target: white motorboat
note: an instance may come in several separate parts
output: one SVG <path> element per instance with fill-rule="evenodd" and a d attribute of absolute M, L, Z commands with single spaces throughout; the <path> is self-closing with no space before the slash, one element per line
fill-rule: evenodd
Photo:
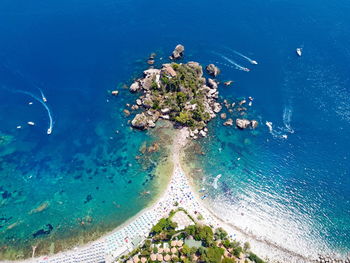
<path fill-rule="evenodd" d="M 257 61 L 253 60 L 249 61 L 251 62 L 251 64 L 257 65 L 259 63 Z"/>
<path fill-rule="evenodd" d="M 50 128 L 48 128 L 47 133 L 49 136 L 52 132 L 52 129 Z"/>
<path fill-rule="evenodd" d="M 301 57 L 302 55 L 302 48 L 297 48 L 296 51 L 297 55 Z"/>
<path fill-rule="evenodd" d="M 35 125 L 35 123 L 30 121 L 26 123 L 28 123 L 28 125 L 33 126 Z"/>

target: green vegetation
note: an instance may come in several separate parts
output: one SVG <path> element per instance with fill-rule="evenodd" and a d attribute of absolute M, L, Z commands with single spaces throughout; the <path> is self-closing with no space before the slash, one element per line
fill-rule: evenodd
<path fill-rule="evenodd" d="M 177 224 L 171 221 L 170 218 L 162 218 L 151 230 L 150 235 L 154 237 L 153 238 L 154 240 L 163 241 L 170 240 L 170 238 L 176 233 L 175 230 L 176 226 L 177 228 Z"/>
<path fill-rule="evenodd" d="M 205 256 L 204 254 L 203 261 L 205 262 L 212 263 L 216 263 L 221 262 L 221 259 L 224 254 L 224 249 L 219 247 L 213 246 L 215 247 L 209 247 L 205 252 Z"/>
<path fill-rule="evenodd" d="M 248 258 L 254 262 L 259 263 L 263 263 L 265 262 L 261 259 L 255 254 L 251 252 L 250 251 Z"/>
<path fill-rule="evenodd" d="M 176 231 L 177 224 L 172 221 L 172 217 L 179 211 L 183 211 L 188 215 L 187 211 L 181 208 L 171 211 L 169 217 L 161 219 L 152 229 L 148 239 L 145 240 L 142 246 L 134 250 L 130 253 L 120 258 L 118 262 L 126 262 L 135 256 L 147 262 L 162 262 L 157 257 L 164 257 L 164 261 L 171 262 L 175 262 L 220 263 L 234 263 L 238 261 L 238 258 L 247 262 L 264 263 L 264 261 L 250 251 L 250 245 L 246 242 L 242 248 L 239 242 L 229 239 L 226 231 L 220 227 L 214 230 L 210 227 L 196 223 L 188 226 L 185 229 Z M 196 246 L 191 247 L 192 244 Z"/>
<path fill-rule="evenodd" d="M 170 119 L 182 125 L 192 127 L 198 127 L 202 128 L 206 125 L 203 123 L 209 121 L 210 117 L 209 113 L 205 111 L 204 104 L 206 97 L 205 91 L 201 88 L 205 81 L 202 77 L 202 67 L 198 64 L 193 64 L 190 66 L 187 64 L 180 64 L 172 63 L 171 67 L 177 74 L 172 76 L 165 70 L 163 70 L 160 76 L 159 86 L 153 81 L 150 89 L 153 91 L 157 91 L 157 94 L 153 93 L 153 109 L 157 110 L 163 108 L 167 108 L 171 110 Z"/>

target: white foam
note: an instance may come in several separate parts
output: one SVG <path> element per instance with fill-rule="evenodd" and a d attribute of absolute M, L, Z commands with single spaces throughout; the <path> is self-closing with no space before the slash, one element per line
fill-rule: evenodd
<path fill-rule="evenodd" d="M 27 95 L 31 97 L 37 101 L 42 104 L 46 111 L 47 111 L 49 119 L 49 126 L 47 130 L 47 134 L 51 134 L 53 130 L 53 121 L 50 109 L 49 108 L 44 101 L 40 99 L 36 96 L 30 92 L 22 90 L 15 90 L 7 89 L 6 87 L 2 87 L 2 88 L 7 90 L 11 92 L 17 93 L 21 93 Z M 42 94 L 44 97 L 43 93 Z"/>
<path fill-rule="evenodd" d="M 215 52 L 212 52 L 215 54 L 219 56 L 225 60 L 229 63 L 233 65 L 236 69 L 248 72 L 250 71 L 249 69 L 240 65 L 231 59 L 219 53 Z"/>
<path fill-rule="evenodd" d="M 256 65 L 258 64 L 257 61 L 254 60 L 248 57 L 237 51 L 233 50 L 230 50 L 239 56 L 245 59 L 251 63 L 252 64 Z"/>
<path fill-rule="evenodd" d="M 218 187 L 218 182 L 222 175 L 223 174 L 220 174 L 218 175 L 214 178 L 212 186 L 215 188 L 213 189 L 217 189 Z"/>

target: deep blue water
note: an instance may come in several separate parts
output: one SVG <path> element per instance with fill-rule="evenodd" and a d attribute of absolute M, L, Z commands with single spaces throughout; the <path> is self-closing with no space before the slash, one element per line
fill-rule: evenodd
<path fill-rule="evenodd" d="M 10 220 L 0 222 L 0 243 L 16 247 L 30 246 L 34 241 L 32 234 L 47 224 L 53 224 L 53 232 L 39 240 L 64 238 L 68 231 L 79 234 L 115 226 L 145 206 L 150 199 L 139 199 L 139 192 L 155 188 L 151 183 L 144 184 L 152 172 L 152 167 L 145 171 L 134 158 L 143 141 L 150 138 L 147 134 L 129 131 L 123 111 L 125 103 L 132 102 L 134 98 L 121 88 L 122 83 L 130 84 L 131 79 L 146 68 L 145 60 L 152 51 L 165 60 L 176 44 L 181 43 L 186 46 L 186 60 L 195 60 L 203 63 L 216 62 L 222 70 L 220 81 L 231 79 L 236 82 L 229 88 L 221 87 L 221 95 L 231 99 L 250 96 L 255 97 L 248 117 L 259 119 L 260 125 L 255 133 L 248 131 L 240 132 L 231 127 L 223 127 L 220 120 L 213 121 L 211 132 L 204 146 L 207 153 L 203 160 L 205 183 L 199 181 L 209 189 L 211 200 L 224 202 L 231 210 L 244 215 L 233 220 L 235 224 L 290 248 L 303 246 L 306 242 L 313 253 L 326 249 L 344 253 L 350 251 L 350 190 L 349 173 L 350 119 L 348 65 L 350 61 L 349 15 L 350 5 L 348 1 L 215 1 L 151 1 L 36 1 L 2 0 L 0 6 L 0 132 L 11 137 L 0 146 L 0 183 L 2 193 L 11 193 L 10 197 L 1 199 L 0 215 Z M 38 88 L 43 89 L 54 120 L 53 133 L 47 137 L 48 118 L 44 107 L 25 94 L 13 93 L 17 89 L 40 95 Z M 219 53 L 250 69 L 249 73 L 237 70 Z M 82 229 L 76 221 L 87 216 L 92 216 L 93 220 L 89 227 Z M 258 61 L 256 67 L 229 50 L 236 50 Z M 43 212 L 28 214 L 31 210 L 46 202 L 50 205 Z M 109 97 L 108 91 L 117 88 L 122 91 L 118 98 Z M 218 174 L 222 174 L 216 189 L 210 185 Z M 295 47 L 303 47 L 303 56 L 299 59 L 295 53 Z M 274 130 L 271 134 L 265 124 L 266 120 L 272 122 Z M 37 123 L 33 128 L 27 125 L 28 120 Z M 11 230 L 6 228 L 18 222 Z M 91 200 L 84 204 L 90 194 Z M 222 195 L 231 197 L 222 200 Z M 287 134 L 287 139 L 279 137 Z"/>

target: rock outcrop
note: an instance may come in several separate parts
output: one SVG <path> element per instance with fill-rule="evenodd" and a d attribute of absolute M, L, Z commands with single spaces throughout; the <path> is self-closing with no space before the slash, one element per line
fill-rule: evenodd
<path fill-rule="evenodd" d="M 142 130 L 147 128 L 148 124 L 148 119 L 146 115 L 144 114 L 146 113 L 139 113 L 141 114 L 137 114 L 131 122 L 132 126 L 135 128 L 140 129 Z"/>
<path fill-rule="evenodd" d="M 209 64 L 206 68 L 206 69 L 208 73 L 209 74 L 215 77 L 219 75 L 220 73 L 220 69 L 213 64 Z"/>
<path fill-rule="evenodd" d="M 208 86 L 213 89 L 217 89 L 218 87 L 218 85 L 216 81 L 210 78 L 208 78 Z"/>
<path fill-rule="evenodd" d="M 207 136 L 208 130 L 206 127 L 208 122 L 219 114 L 221 119 L 226 120 L 223 125 L 228 126 L 234 126 L 234 121 L 231 116 L 246 114 L 247 109 L 242 106 L 248 101 L 244 100 L 237 102 L 237 108 L 235 103 L 231 103 L 224 99 L 222 104 L 218 102 L 219 94 L 219 83 L 215 78 L 221 71 L 213 64 L 207 65 L 206 70 L 214 78 L 205 78 L 203 75 L 203 67 L 197 62 L 191 61 L 187 63 L 165 63 L 159 68 L 151 68 L 144 71 L 142 77 L 136 80 L 129 88 L 131 92 L 139 92 L 140 95 L 132 105 L 127 105 L 128 110 L 123 110 L 127 116 L 138 110 L 144 111 L 135 115 L 131 123 L 132 127 L 143 130 L 155 127 L 159 118 L 173 122 L 178 127 L 188 127 L 190 137 L 194 139 Z M 241 117 L 236 120 L 236 126 L 241 129 L 251 128 L 254 129 L 258 126 L 258 121 L 245 119 Z M 182 45 L 178 45 L 173 52 L 171 58 L 178 59 L 182 57 L 185 49 Z M 223 105 L 226 107 L 227 112 L 220 114 Z"/>
<path fill-rule="evenodd" d="M 129 90 L 132 92 L 136 92 L 140 90 L 141 89 L 140 85 L 138 81 L 135 82 L 131 85 Z"/>
<path fill-rule="evenodd" d="M 172 53 L 171 57 L 170 58 L 175 60 L 178 59 L 182 58 L 184 54 L 184 51 L 185 49 L 183 45 L 179 44 L 180 45 L 177 45 Z"/>
<path fill-rule="evenodd" d="M 258 126 L 258 122 L 255 120 L 241 119 L 237 118 L 239 119 L 236 119 L 236 125 L 239 129 L 243 129 L 250 128 L 254 129 Z"/>
<path fill-rule="evenodd" d="M 253 129 L 257 128 L 258 124 L 259 123 L 255 120 L 252 120 L 251 122 L 251 126 Z"/>
<path fill-rule="evenodd" d="M 250 120 L 244 119 L 236 119 L 236 126 L 241 129 L 245 129 L 249 127 L 251 124 Z"/>
<path fill-rule="evenodd" d="M 223 125 L 226 126 L 233 126 L 233 119 L 229 118 L 226 122 L 225 121 Z"/>

